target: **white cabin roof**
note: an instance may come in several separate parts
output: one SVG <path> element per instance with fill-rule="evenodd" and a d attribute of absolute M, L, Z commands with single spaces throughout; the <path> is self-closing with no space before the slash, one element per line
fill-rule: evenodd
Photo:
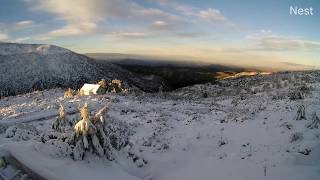
<path fill-rule="evenodd" d="M 96 94 L 98 90 L 101 86 L 98 84 L 84 84 L 82 88 L 81 89 L 84 93 L 86 95 L 92 94 Z"/>

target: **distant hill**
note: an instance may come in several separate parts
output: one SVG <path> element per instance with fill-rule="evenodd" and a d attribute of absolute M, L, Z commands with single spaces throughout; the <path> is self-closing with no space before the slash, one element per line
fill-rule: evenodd
<path fill-rule="evenodd" d="M 192 60 L 184 59 L 180 59 L 178 60 L 173 57 L 173 58 L 162 57 L 145 55 L 128 54 L 112 53 L 86 53 L 85 55 L 89 57 L 93 58 L 97 60 L 101 60 L 112 63 L 122 65 L 132 65 L 153 66 L 193 66 L 191 67 L 199 66 L 208 65 L 208 63 L 198 62 L 196 62 Z"/>
<path fill-rule="evenodd" d="M 65 88 L 70 87 L 76 89 L 80 87 L 85 83 L 90 82 L 96 82 L 100 79 L 103 78 L 107 80 L 115 79 L 119 79 L 123 80 L 125 85 L 134 86 L 146 91 L 156 91 L 161 85 L 166 86 L 160 77 L 155 81 L 130 72 L 116 65 L 106 62 L 100 63 L 84 55 L 78 54 L 66 49 L 54 45 L 32 44 L 0 43 L 0 95 L 12 95 L 24 93 L 32 91 L 52 88 L 57 87 L 61 87 Z"/>
<path fill-rule="evenodd" d="M 199 67 L 210 66 L 215 68 L 220 66 L 223 69 L 228 69 L 233 68 L 238 69 L 240 68 L 245 69 L 249 69 L 255 71 L 266 71 L 270 72 L 287 71 L 315 70 L 320 68 L 318 67 L 309 65 L 293 63 L 294 62 L 286 62 L 264 61 L 260 64 L 253 61 L 249 64 L 250 60 L 245 60 L 246 63 L 242 62 L 244 61 L 235 59 L 234 61 L 228 60 L 230 61 L 208 60 L 201 60 L 194 57 L 180 56 L 174 56 L 170 57 L 162 56 L 141 55 L 133 54 L 109 53 L 88 53 L 84 55 L 86 55 L 90 57 L 98 60 L 102 60 L 121 65 L 132 65 L 155 66 L 184 66 Z"/>
<path fill-rule="evenodd" d="M 120 66 L 130 71 L 143 76 L 148 76 L 154 75 L 162 77 L 168 84 L 171 89 L 176 89 L 196 84 L 209 83 L 214 83 L 221 78 L 223 72 L 230 72 L 230 74 L 224 73 L 223 77 L 232 76 L 240 72 L 247 71 L 257 71 L 259 70 L 239 67 L 236 66 L 215 64 L 207 64 L 189 60 L 184 61 L 180 60 L 174 60 L 160 59 L 159 57 L 143 56 L 138 55 L 122 54 L 94 53 L 92 54 L 85 54 L 91 57 L 96 58 L 96 61 L 99 62 L 112 63 Z"/>

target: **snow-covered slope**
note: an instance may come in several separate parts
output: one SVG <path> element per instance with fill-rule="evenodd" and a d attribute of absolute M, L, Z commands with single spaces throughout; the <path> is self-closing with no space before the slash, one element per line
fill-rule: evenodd
<path fill-rule="evenodd" d="M 0 43 L 0 95 L 11 95 L 29 92 L 35 90 L 39 90 L 57 87 L 65 87 L 78 88 L 87 82 L 95 82 L 100 79 L 103 78 L 107 80 L 116 79 L 121 79 L 127 84 L 139 87 L 139 88 L 152 91 L 157 89 L 160 85 L 149 80 L 141 78 L 137 75 L 130 72 L 110 63 L 99 64 L 93 60 L 83 55 L 78 54 L 66 49 L 51 45 L 22 44 L 6 43 Z"/>
<path fill-rule="evenodd" d="M 66 49 L 62 48 L 61 48 L 57 46 L 45 44 L 24 44 L 6 43 L 0 43 L 0 54 L 3 55 L 11 55 L 22 54 L 35 53 L 44 55 L 47 54 L 57 54 L 61 53 L 61 54 L 65 53 L 69 53 L 72 52 Z"/>
<path fill-rule="evenodd" d="M 19 123 L 37 115 L 44 115 L 49 112 L 58 112 L 59 102 L 68 108 L 75 108 L 87 101 L 90 108 L 95 111 L 107 103 L 111 103 L 107 122 L 120 122 L 128 124 L 128 129 L 133 132 L 130 136 L 128 147 L 122 151 L 115 151 L 115 160 L 111 162 L 96 156 L 89 156 L 83 161 L 73 161 L 68 153 L 49 143 L 40 141 L 38 138 L 49 132 L 53 132 L 51 125 L 55 118 L 41 120 L 34 122 L 28 122 L 29 128 L 19 131 L 12 136 L 6 132 L 0 135 L 0 148 L 8 151 L 36 172 L 51 179 L 106 179 L 115 179 L 174 180 L 178 179 L 189 180 L 199 179 L 204 180 L 256 180 L 264 179 L 281 180 L 285 179 L 296 180 L 315 180 L 320 178 L 320 123 L 317 128 L 313 123 L 320 111 L 320 72 L 294 72 L 241 78 L 222 81 L 216 85 L 206 84 L 183 88 L 170 93 L 140 94 L 135 93 L 126 95 L 110 94 L 97 96 L 77 97 L 70 99 L 63 98 L 63 91 L 59 89 L 33 93 L 12 97 L 7 97 L 0 100 L 0 117 L 5 124 L 13 120 Z M 299 112 L 303 105 L 305 112 L 304 118 Z M 147 163 L 141 164 L 143 158 Z"/>

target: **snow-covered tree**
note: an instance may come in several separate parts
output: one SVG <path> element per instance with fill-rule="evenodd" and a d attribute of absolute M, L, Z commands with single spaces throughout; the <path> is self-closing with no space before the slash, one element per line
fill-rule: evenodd
<path fill-rule="evenodd" d="M 110 142 L 109 135 L 108 131 L 104 127 L 104 117 L 107 111 L 107 106 L 104 107 L 96 113 L 94 117 L 90 117 L 89 109 L 86 103 L 80 110 L 81 120 L 75 125 L 74 130 L 69 140 L 69 143 L 75 146 L 73 150 L 73 157 L 75 160 L 79 160 L 83 159 L 86 151 L 96 154 L 100 156 L 106 155 L 109 160 L 112 160 L 112 147 Z"/>
<path fill-rule="evenodd" d="M 306 121 L 307 117 L 306 119 L 305 106 L 304 105 L 300 105 L 298 108 L 297 115 L 296 116 L 296 120 L 300 120 L 305 119 Z"/>
<path fill-rule="evenodd" d="M 66 117 L 66 113 L 63 105 L 61 104 L 60 103 L 59 114 L 59 115 L 53 123 L 52 125 L 52 129 L 54 129 L 60 132 L 64 131 L 66 127 L 69 123 L 67 118 Z"/>
<path fill-rule="evenodd" d="M 314 129 L 314 128 L 318 129 L 320 126 L 320 116 L 318 112 L 315 112 L 313 116 L 312 121 L 308 126 L 307 124 L 307 128 Z"/>

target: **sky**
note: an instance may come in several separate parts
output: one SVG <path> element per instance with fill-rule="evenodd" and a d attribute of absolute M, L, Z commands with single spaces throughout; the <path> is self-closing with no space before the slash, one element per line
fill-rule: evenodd
<path fill-rule="evenodd" d="M 7 42 L 52 44 L 64 47 L 79 53 L 112 53 L 135 54 L 157 56 L 181 60 L 187 59 L 212 63 L 239 64 L 245 65 L 292 68 L 320 68 L 320 0 L 243 0 L 239 1 L 229 0 L 116 0 L 0 0 L 0 42 Z M 290 15 L 290 6 L 300 8 L 312 10 L 313 15 Z"/>

